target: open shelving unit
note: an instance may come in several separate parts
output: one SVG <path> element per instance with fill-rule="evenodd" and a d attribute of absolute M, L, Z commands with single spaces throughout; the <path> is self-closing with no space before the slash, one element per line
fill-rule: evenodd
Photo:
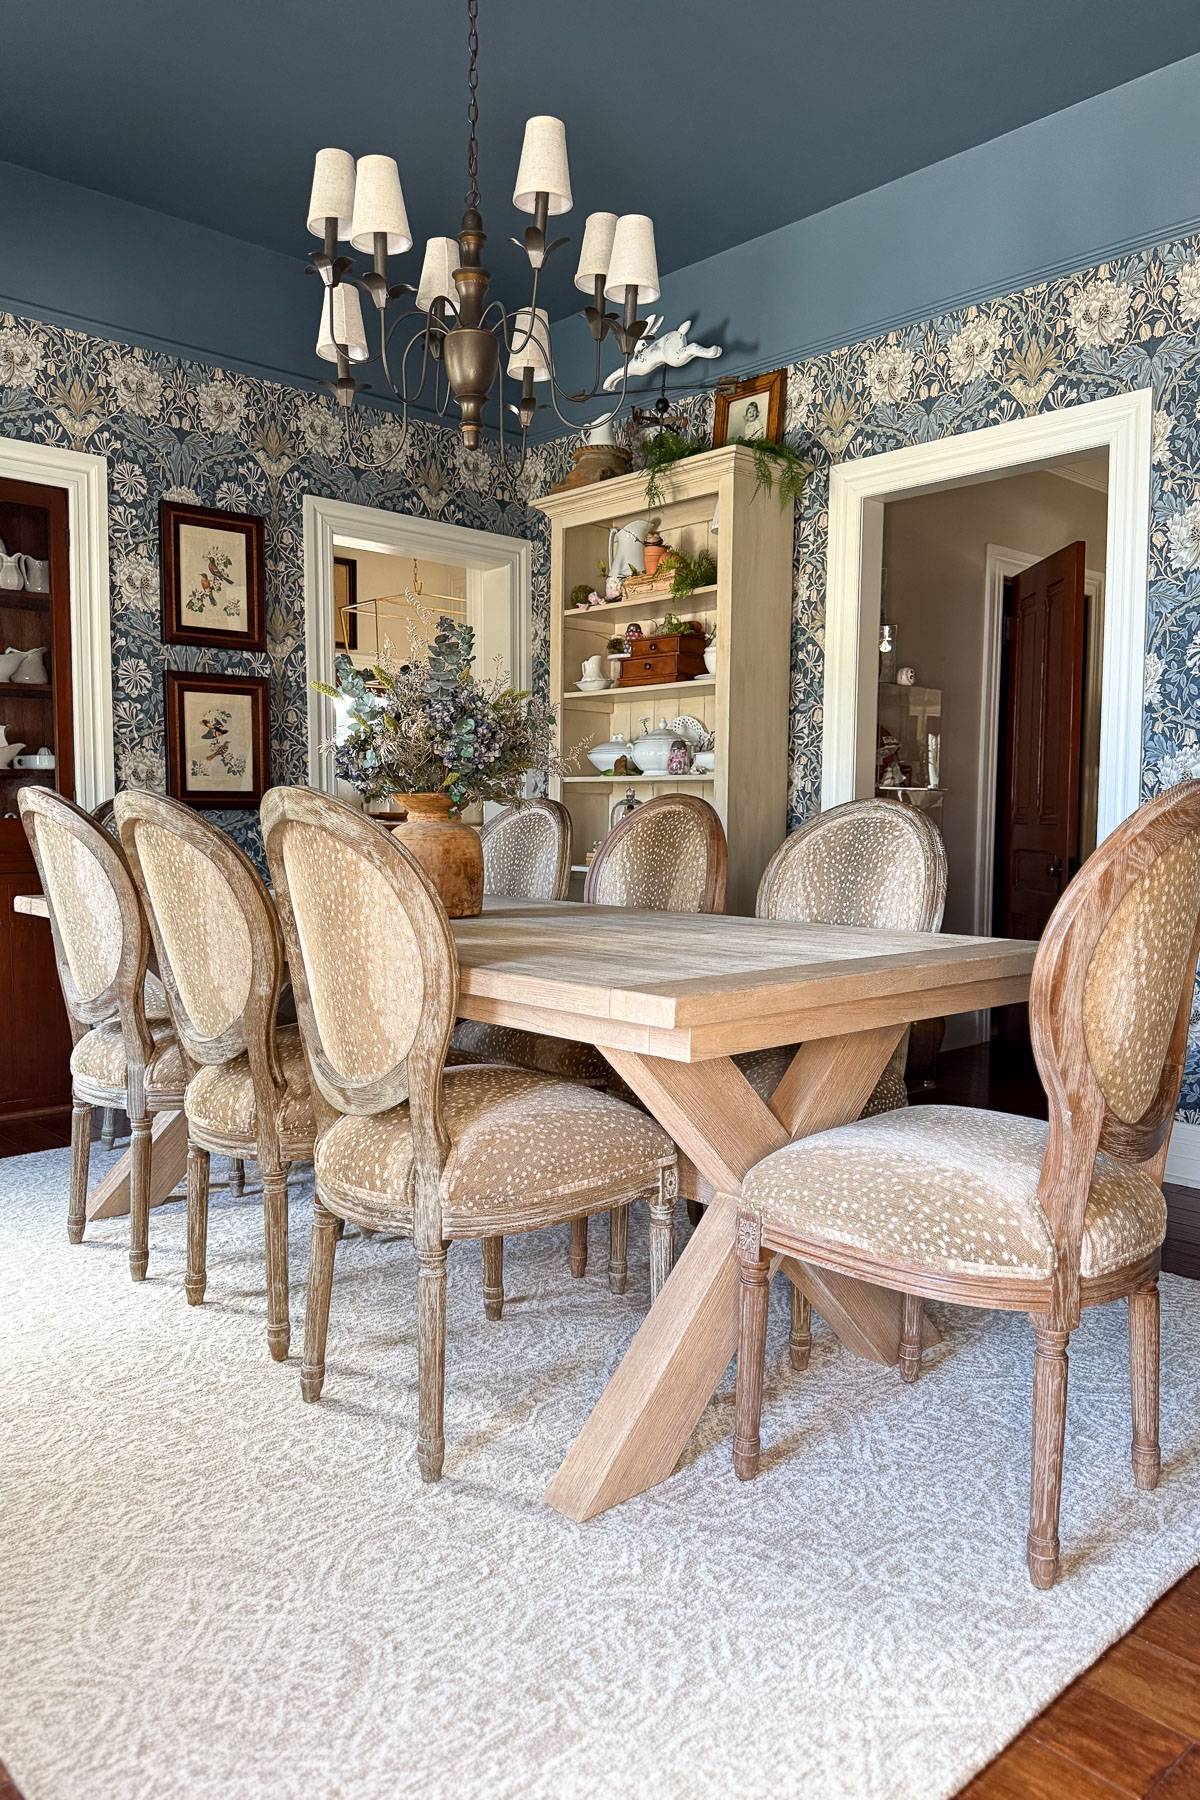
<path fill-rule="evenodd" d="M 551 520 L 551 700 L 558 711 L 563 749 L 574 759 L 571 773 L 551 781 L 551 793 L 572 812 L 575 876 L 586 868 L 586 852 L 609 831 L 613 808 L 630 788 L 640 800 L 675 790 L 699 794 L 715 807 L 729 838 L 730 864 L 727 911 L 751 913 L 762 869 L 786 832 L 789 662 L 794 507 L 757 488 L 751 451 L 731 445 L 687 459 L 660 477 L 665 499 L 653 507 L 646 503 L 643 471 L 543 498 L 535 503 Z M 611 526 L 656 516 L 665 543 L 693 555 L 707 549 L 717 560 L 717 580 L 682 601 L 623 599 L 584 611 L 568 608 L 568 595 L 578 583 L 597 584 Z M 668 610 L 716 629 L 717 671 L 688 680 L 583 693 L 576 686 L 584 662 L 635 619 L 649 636 Z M 594 774 L 584 752 L 620 733 L 629 741 L 640 735 L 642 718 L 653 728 L 687 714 L 715 733 L 715 767 L 710 775 L 663 776 Z"/>

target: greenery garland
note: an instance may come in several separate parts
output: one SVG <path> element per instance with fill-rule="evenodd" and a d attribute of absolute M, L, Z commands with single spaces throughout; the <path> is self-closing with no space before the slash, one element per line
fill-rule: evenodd
<path fill-rule="evenodd" d="M 809 467 L 793 446 L 764 439 L 729 439 L 750 449 L 754 458 L 756 492 L 777 490 L 781 506 L 801 499 Z M 709 450 L 712 446 L 702 437 L 668 428 L 661 431 L 642 445 L 641 452 L 647 477 L 645 498 L 649 506 L 661 506 L 665 500 L 661 479 L 666 470 L 678 462 Z"/>

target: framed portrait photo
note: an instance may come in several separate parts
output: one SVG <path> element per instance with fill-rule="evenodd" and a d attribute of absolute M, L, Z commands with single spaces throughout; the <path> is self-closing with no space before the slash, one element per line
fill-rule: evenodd
<path fill-rule="evenodd" d="M 162 628 L 163 642 L 255 650 L 265 650 L 264 555 L 264 524 L 261 517 L 210 510 L 163 499 L 160 504 Z"/>
<path fill-rule="evenodd" d="M 786 370 L 780 369 L 718 387 L 716 394 L 713 439 L 714 448 L 733 442 L 763 439 L 776 443 L 781 441 L 784 427 Z"/>
<path fill-rule="evenodd" d="M 225 676 L 170 670 L 165 678 L 168 793 L 173 797 L 196 808 L 226 809 L 257 806 L 269 784 L 269 683 L 266 677 Z"/>

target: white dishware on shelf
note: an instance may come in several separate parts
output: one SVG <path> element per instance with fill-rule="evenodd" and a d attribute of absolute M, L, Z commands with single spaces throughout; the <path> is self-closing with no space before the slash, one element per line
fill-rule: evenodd
<path fill-rule="evenodd" d="M 0 723 L 0 769 L 7 768 L 15 763 L 19 766 L 25 766 L 18 761 L 20 753 L 24 748 L 24 743 L 9 744 L 7 738 L 7 728 Z"/>
<path fill-rule="evenodd" d="M 24 769 L 53 769 L 56 765 L 56 759 L 52 750 L 47 746 L 43 746 L 35 753 L 29 755 L 16 757 L 15 766 Z"/>
<path fill-rule="evenodd" d="M 591 681 L 581 680 L 575 684 L 578 690 L 586 694 L 596 694 L 608 691 L 610 683 L 605 679 Z"/>
<path fill-rule="evenodd" d="M 714 643 L 706 645 L 704 652 L 704 661 L 706 670 L 710 676 L 715 676 L 717 669 L 717 645 Z"/>
<path fill-rule="evenodd" d="M 688 743 L 691 748 L 696 749 L 706 737 L 708 730 L 703 721 L 692 715 L 680 715 L 670 722 L 673 730 Z"/>
<path fill-rule="evenodd" d="M 716 750 L 702 750 L 696 752 L 694 759 L 694 769 L 696 773 L 705 774 L 710 774 L 715 771 Z"/>
<path fill-rule="evenodd" d="M 641 575 L 644 571 L 644 549 L 645 539 L 651 528 L 651 519 L 647 517 L 628 521 L 620 527 L 613 527 L 609 534 L 607 559 L 608 583 L 629 575 Z"/>
<path fill-rule="evenodd" d="M 23 590 L 25 583 L 24 573 L 21 566 L 22 558 L 17 554 L 12 555 L 0 554 L 0 590 L 15 591 Z"/>
<path fill-rule="evenodd" d="M 584 682 L 598 682 L 607 686 L 608 679 L 604 668 L 605 656 L 599 653 L 588 657 L 582 662 L 581 673 Z"/>
<path fill-rule="evenodd" d="M 643 732 L 630 746 L 635 763 L 642 774 L 667 776 L 671 749 L 683 740 L 679 733 L 672 728 L 664 716 L 655 730 L 651 731 L 649 718 L 641 719 Z"/>
<path fill-rule="evenodd" d="M 617 760 L 630 755 L 630 745 L 622 733 L 615 733 L 608 742 L 588 749 L 586 755 L 598 773 L 605 774 L 612 772 Z"/>
<path fill-rule="evenodd" d="M 25 651 L 18 666 L 10 677 L 12 683 L 46 685 L 49 679 L 45 661 L 47 646 L 41 646 Z"/>
<path fill-rule="evenodd" d="M 10 646 L 4 653 L 0 654 L 0 682 L 7 683 L 12 681 L 14 672 L 23 660 L 25 652 Z"/>
<path fill-rule="evenodd" d="M 46 594 L 50 587 L 50 565 L 48 561 L 35 558 L 25 553 L 17 557 L 23 574 L 25 590 L 32 593 Z"/>

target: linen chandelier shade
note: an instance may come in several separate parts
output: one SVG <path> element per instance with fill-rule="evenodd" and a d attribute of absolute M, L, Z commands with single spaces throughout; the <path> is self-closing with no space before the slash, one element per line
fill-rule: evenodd
<path fill-rule="evenodd" d="M 445 237 L 434 237 L 427 242 L 415 303 L 420 310 L 427 313 L 436 300 L 445 298 L 456 304 L 457 298 L 453 275 L 460 263 L 460 248 L 456 239 Z"/>
<path fill-rule="evenodd" d="M 364 329 L 358 288 L 354 284 L 342 282 L 334 290 L 324 289 L 321 324 L 316 348 L 318 357 L 330 362 L 337 362 L 339 345 L 345 350 L 351 363 L 367 361 L 369 353 Z"/>
<path fill-rule="evenodd" d="M 374 253 L 376 234 L 387 234 L 387 254 L 400 254 L 410 249 L 413 241 L 408 219 L 396 160 L 389 155 L 365 155 L 358 160 L 350 239 L 353 248 L 366 253 Z"/>
<path fill-rule="evenodd" d="M 517 209 L 531 214 L 536 211 L 538 193 L 545 193 L 548 198 L 547 214 L 554 216 L 570 211 L 572 200 L 564 123 L 551 115 L 532 116 L 526 123 L 522 152 L 512 202 Z"/>
<path fill-rule="evenodd" d="M 547 311 L 540 307 L 531 313 L 530 307 L 520 307 L 514 318 L 512 328 L 512 347 L 507 367 L 508 376 L 520 379 L 527 369 L 532 371 L 532 378 L 535 382 L 551 380 L 551 372 L 548 355 L 550 324 Z"/>
<path fill-rule="evenodd" d="M 351 232 L 355 198 L 355 161 L 349 152 L 335 148 L 324 148 L 316 154 L 307 223 L 309 231 L 319 239 L 324 239 L 326 219 L 336 218 L 338 239 L 346 239 Z"/>
<path fill-rule="evenodd" d="M 574 283 L 577 289 L 591 296 L 596 278 L 607 279 L 618 215 L 606 212 L 594 212 L 587 217 Z"/>
<path fill-rule="evenodd" d="M 627 289 L 636 289 L 638 301 L 647 304 L 657 300 L 661 293 L 657 265 L 653 222 L 647 215 L 629 214 L 618 217 L 614 235 L 605 291 L 607 298 L 618 303 L 624 302 Z"/>

